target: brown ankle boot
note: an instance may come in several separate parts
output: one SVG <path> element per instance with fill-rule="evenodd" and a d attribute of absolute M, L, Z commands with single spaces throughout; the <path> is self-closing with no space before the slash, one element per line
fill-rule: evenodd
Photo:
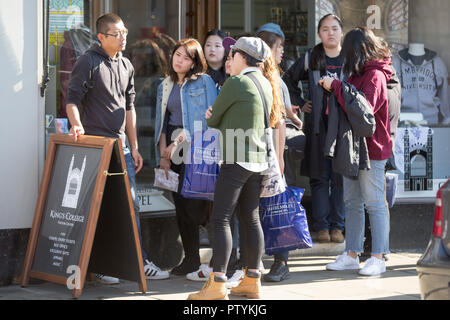
<path fill-rule="evenodd" d="M 342 232 L 343 231 L 337 230 L 332 230 L 330 234 L 331 236 L 331 241 L 334 242 L 339 243 L 343 243 L 345 240 L 344 236 Z"/>
<path fill-rule="evenodd" d="M 319 243 L 329 243 L 331 239 L 330 240 L 330 235 L 328 230 L 322 230 L 318 232 L 317 239 Z"/>
<path fill-rule="evenodd" d="M 245 296 L 251 299 L 260 299 L 261 285 L 260 277 L 256 278 L 254 278 L 250 277 L 245 274 L 243 279 L 237 287 L 231 288 L 230 294 L 240 296 Z"/>
<path fill-rule="evenodd" d="M 199 292 L 190 294 L 188 297 L 188 300 L 228 300 L 227 288 L 226 287 L 226 282 L 216 282 L 214 278 L 214 273 L 210 271 L 210 276 L 209 278 L 203 287 Z"/>

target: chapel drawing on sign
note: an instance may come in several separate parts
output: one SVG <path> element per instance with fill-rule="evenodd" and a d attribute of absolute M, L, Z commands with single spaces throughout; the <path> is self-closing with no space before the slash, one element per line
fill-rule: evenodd
<path fill-rule="evenodd" d="M 74 164 L 74 155 L 73 155 L 69 166 L 65 190 L 62 202 L 62 206 L 64 207 L 76 209 L 80 192 L 83 177 L 86 165 L 86 156 L 84 157 L 83 164 L 81 170 L 78 168 L 73 168 Z"/>

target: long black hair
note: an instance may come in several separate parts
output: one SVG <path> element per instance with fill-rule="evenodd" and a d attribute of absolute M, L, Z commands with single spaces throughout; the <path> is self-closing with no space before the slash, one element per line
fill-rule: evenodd
<path fill-rule="evenodd" d="M 392 55 L 390 50 L 385 41 L 375 35 L 372 30 L 366 27 L 357 27 L 347 33 L 344 40 L 341 52 L 341 58 L 344 62 L 343 71 L 346 76 L 350 76 L 351 74 L 362 75 L 364 64 L 369 61 L 376 60 L 382 60 L 389 59 Z"/>
<path fill-rule="evenodd" d="M 322 43 L 317 44 L 312 50 L 311 55 L 311 59 L 310 63 L 309 68 L 313 70 L 319 70 L 322 72 L 320 73 L 325 73 L 327 67 L 325 51 Z M 334 18 L 339 24 L 342 31 L 343 27 L 343 24 L 341 20 L 337 15 L 333 14 L 328 14 L 324 16 L 319 20 L 317 32 L 319 33 L 321 27 L 323 23 L 327 18 L 331 17 Z"/>

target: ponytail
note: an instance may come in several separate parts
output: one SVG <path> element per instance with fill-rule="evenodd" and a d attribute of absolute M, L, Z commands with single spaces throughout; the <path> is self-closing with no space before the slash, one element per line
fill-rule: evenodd
<path fill-rule="evenodd" d="M 274 129 L 276 125 L 283 117 L 283 109 L 284 111 L 282 96 L 281 98 L 280 81 L 280 76 L 279 69 L 272 55 L 264 62 L 262 70 L 263 75 L 268 79 L 272 87 L 273 103 L 271 108 L 270 119 L 270 126 Z"/>
<path fill-rule="evenodd" d="M 314 70 L 319 70 L 322 74 L 326 72 L 327 65 L 326 62 L 326 56 L 325 51 L 323 45 L 323 43 L 319 43 L 312 49 L 310 62 L 309 69 Z"/>

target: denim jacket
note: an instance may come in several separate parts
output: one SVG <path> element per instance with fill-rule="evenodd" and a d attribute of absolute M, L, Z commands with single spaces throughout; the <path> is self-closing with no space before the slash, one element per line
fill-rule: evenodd
<path fill-rule="evenodd" d="M 189 79 L 185 79 L 181 87 L 181 103 L 183 123 L 184 129 L 188 132 L 187 139 L 193 136 L 194 130 L 194 121 L 201 121 L 203 131 L 208 128 L 206 123 L 205 114 L 208 107 L 213 105 L 217 97 L 217 90 L 214 81 L 206 73 L 199 76 L 193 76 Z M 158 165 L 160 160 L 159 147 L 159 143 L 166 111 L 168 99 L 174 84 L 169 76 L 158 86 L 156 110 L 155 136 L 156 156 Z"/>

